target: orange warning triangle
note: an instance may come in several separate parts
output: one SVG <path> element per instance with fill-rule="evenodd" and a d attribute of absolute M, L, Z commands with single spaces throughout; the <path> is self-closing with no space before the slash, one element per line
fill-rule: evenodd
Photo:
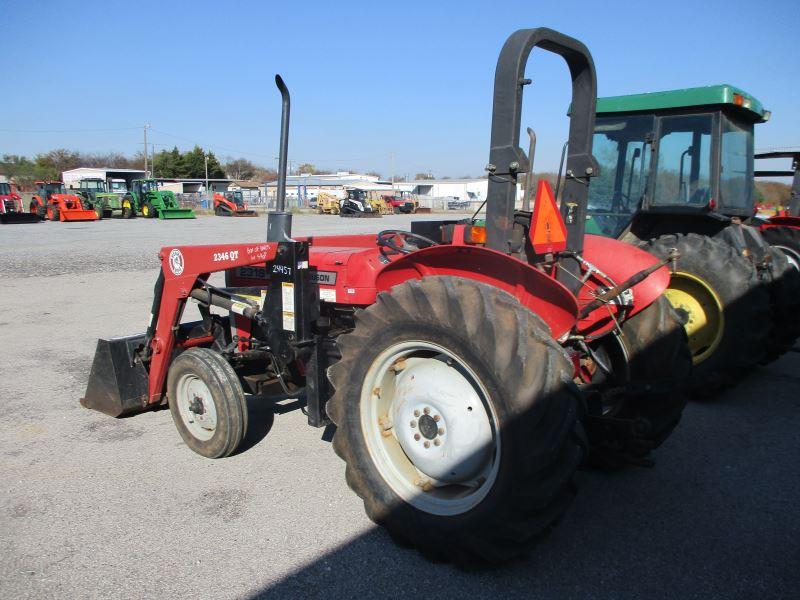
<path fill-rule="evenodd" d="M 567 236 L 566 227 L 561 217 L 551 186 L 547 180 L 539 179 L 529 234 L 535 254 L 552 253 L 565 250 Z"/>

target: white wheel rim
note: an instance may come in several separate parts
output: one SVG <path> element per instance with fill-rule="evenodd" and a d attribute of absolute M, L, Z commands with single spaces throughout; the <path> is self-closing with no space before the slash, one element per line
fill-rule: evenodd
<path fill-rule="evenodd" d="M 800 255 L 796 251 L 791 248 L 783 246 L 778 245 L 773 247 L 778 249 L 784 253 L 791 267 L 800 272 Z"/>
<path fill-rule="evenodd" d="M 217 414 L 214 399 L 206 384 L 198 377 L 192 374 L 184 374 L 178 381 L 176 387 L 176 400 L 180 417 L 183 423 L 192 436 L 201 441 L 207 441 L 211 439 L 216 431 L 217 421 Z"/>
<path fill-rule="evenodd" d="M 410 341 L 393 345 L 382 352 L 372 363 L 365 378 L 360 400 L 361 426 L 370 456 L 383 479 L 399 497 L 416 508 L 428 513 L 445 516 L 464 513 L 480 503 L 492 487 L 498 472 L 500 460 L 500 433 L 497 419 L 485 388 L 475 373 L 457 356 L 439 345 L 420 341 Z"/>

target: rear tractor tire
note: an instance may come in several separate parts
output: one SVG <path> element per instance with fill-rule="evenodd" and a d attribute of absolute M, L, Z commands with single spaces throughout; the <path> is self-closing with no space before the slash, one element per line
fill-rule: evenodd
<path fill-rule="evenodd" d="M 631 430 L 620 436 L 591 426 L 591 417 L 586 422 L 591 446 L 590 461 L 597 466 L 616 468 L 623 466 L 633 459 L 642 459 L 666 440 L 680 420 L 687 400 L 684 390 L 692 371 L 692 357 L 681 320 L 665 296 L 661 296 L 657 301 L 621 324 L 621 332 L 606 335 L 590 345 L 593 354 L 581 364 L 581 372 L 590 375 L 588 387 L 595 387 L 599 393 L 598 402 L 589 401 L 589 412 L 613 419 L 630 420 Z"/>
<path fill-rule="evenodd" d="M 177 429 L 187 446 L 195 452 L 208 458 L 221 458 L 231 455 L 240 444 L 247 430 L 247 408 L 244 394 L 240 381 L 230 364 L 218 353 L 206 348 L 192 348 L 180 354 L 173 360 L 168 372 L 167 391 L 170 410 Z"/>
<path fill-rule="evenodd" d="M 153 206 L 150 202 L 146 202 L 142 207 L 142 216 L 146 218 L 154 218 L 157 216 L 157 212 Z"/>
<path fill-rule="evenodd" d="M 695 368 L 689 381 L 689 388 L 693 395 L 708 396 L 737 381 L 749 373 L 764 357 L 771 325 L 769 295 L 759 281 L 755 267 L 725 241 L 690 233 L 665 235 L 650 241 L 646 249 L 657 256 L 666 257 L 672 247 L 678 249 L 680 257 L 665 295 L 678 313 L 685 327 Z"/>
<path fill-rule="evenodd" d="M 413 546 L 432 560 L 450 560 L 462 566 L 503 562 L 527 553 L 566 510 L 574 494 L 571 477 L 585 455 L 585 438 L 578 417 L 581 394 L 571 380 L 573 368 L 565 351 L 553 340 L 544 321 L 520 305 L 514 297 L 491 286 L 462 278 L 434 276 L 406 282 L 379 296 L 375 304 L 357 314 L 355 330 L 336 339 L 342 358 L 328 370 L 335 392 L 327 405 L 329 416 L 338 425 L 332 446 L 345 463 L 347 484 L 363 499 L 367 514 L 401 544 Z"/>
<path fill-rule="evenodd" d="M 762 281 L 766 286 L 770 296 L 773 324 L 767 343 L 767 351 L 763 362 L 767 363 L 773 361 L 791 349 L 800 335 L 800 273 L 783 250 L 771 245 L 768 249 L 770 260 L 769 266 L 762 275 Z"/>
<path fill-rule="evenodd" d="M 784 252 L 791 266 L 800 272 L 800 229 L 792 227 L 783 226 L 766 228 L 761 232 L 764 239 L 772 246 L 776 247 Z"/>

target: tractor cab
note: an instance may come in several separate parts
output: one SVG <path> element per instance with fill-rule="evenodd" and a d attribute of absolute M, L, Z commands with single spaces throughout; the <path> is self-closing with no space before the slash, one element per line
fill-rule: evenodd
<path fill-rule="evenodd" d="M 239 208 L 244 208 L 245 206 L 243 198 L 243 193 L 239 190 L 234 191 L 229 191 L 224 193 L 225 199 L 235 204 Z"/>
<path fill-rule="evenodd" d="M 139 197 L 145 197 L 149 192 L 158 192 L 158 184 L 156 180 L 152 179 L 148 179 L 144 180 L 134 180 L 132 183 L 132 187 L 131 191 Z"/>
<path fill-rule="evenodd" d="M 7 196 L 11 195 L 11 191 L 10 184 L 5 182 L 0 182 L 0 196 Z"/>
<path fill-rule="evenodd" d="M 104 180 L 97 178 L 91 178 L 89 179 L 84 179 L 80 180 L 79 185 L 79 189 L 83 191 L 99 193 L 108 193 L 106 182 Z"/>
<path fill-rule="evenodd" d="M 63 183 L 59 182 L 36 182 L 36 193 L 43 198 L 48 198 L 53 195 L 66 194 L 66 191 Z"/>
<path fill-rule="evenodd" d="M 755 124 L 766 121 L 770 115 L 754 97 L 730 84 L 598 99 L 594 138 L 595 156 L 602 167 L 589 192 L 589 231 L 618 238 L 631 224 L 637 214 L 645 222 L 666 215 L 695 217 L 702 215 L 725 222 L 731 217 L 748 218 L 754 214 L 754 171 L 753 128 Z"/>

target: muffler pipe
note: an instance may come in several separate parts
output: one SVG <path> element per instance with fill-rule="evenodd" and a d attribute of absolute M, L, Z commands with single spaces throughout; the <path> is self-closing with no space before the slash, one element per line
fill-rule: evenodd
<path fill-rule="evenodd" d="M 280 75 L 275 75 L 275 82 L 282 95 L 282 110 L 277 188 L 276 211 L 268 213 L 267 236 L 267 242 L 278 242 L 291 240 L 292 214 L 285 211 L 286 182 L 286 170 L 288 158 L 288 144 L 290 109 L 290 95 L 288 89 Z"/>

